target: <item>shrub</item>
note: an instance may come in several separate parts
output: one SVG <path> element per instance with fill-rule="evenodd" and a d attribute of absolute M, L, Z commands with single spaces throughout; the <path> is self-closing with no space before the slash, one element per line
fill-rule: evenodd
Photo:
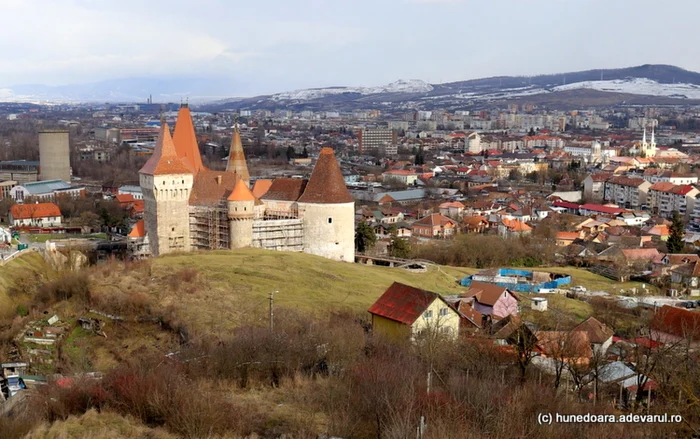
<path fill-rule="evenodd" d="M 18 316 L 24 317 L 28 315 L 29 314 L 29 310 L 28 309 L 25 305 L 21 304 L 19 304 L 16 309 L 16 312 Z"/>
<path fill-rule="evenodd" d="M 90 291 L 89 277 L 83 272 L 73 272 L 65 275 L 55 281 L 49 282 L 40 287 L 37 296 L 38 300 L 45 304 L 49 304 L 58 301 L 65 301 L 75 299 L 84 303 L 90 303 L 91 296 Z"/>

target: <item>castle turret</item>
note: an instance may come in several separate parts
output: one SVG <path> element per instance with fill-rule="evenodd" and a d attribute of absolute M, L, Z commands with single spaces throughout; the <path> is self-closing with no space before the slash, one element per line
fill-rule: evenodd
<path fill-rule="evenodd" d="M 227 172 L 234 172 L 243 180 L 247 187 L 250 187 L 250 177 L 246 162 L 238 125 L 236 124 L 232 138 L 229 156 L 226 169 Z"/>
<path fill-rule="evenodd" d="M 233 190 L 227 199 L 229 224 L 230 242 L 230 248 L 234 249 L 237 248 L 247 247 L 252 245 L 255 198 L 245 182 L 241 179 L 238 179 Z"/>
<path fill-rule="evenodd" d="M 143 193 L 145 207 L 144 218 L 145 231 L 149 241 L 152 255 L 156 256 L 175 251 L 190 251 L 189 206 L 189 198 L 193 184 L 193 174 L 190 169 L 177 154 L 167 123 L 162 121 L 159 136 L 153 154 L 139 172 L 140 183 Z"/>
<path fill-rule="evenodd" d="M 348 191 L 339 166 L 332 148 L 322 148 L 318 159 L 303 193 L 297 201 L 300 215 L 303 219 L 304 228 L 303 251 L 309 253 L 341 261 L 354 262 L 355 208 L 354 200 Z"/>
<path fill-rule="evenodd" d="M 189 109 L 188 104 L 182 104 L 179 110 L 173 136 L 173 140 L 177 154 L 183 161 L 190 171 L 195 175 L 204 168 L 202 161 L 191 114 Z"/>

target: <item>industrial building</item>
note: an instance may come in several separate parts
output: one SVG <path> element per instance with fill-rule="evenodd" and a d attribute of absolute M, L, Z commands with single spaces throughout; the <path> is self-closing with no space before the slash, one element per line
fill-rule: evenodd
<path fill-rule="evenodd" d="M 14 160 L 12 161 L 6 161 L 0 162 L 0 181 L 5 181 L 10 180 L 15 181 L 19 184 L 36 181 L 38 180 L 40 162 L 36 161 L 18 160 Z"/>
<path fill-rule="evenodd" d="M 71 178 L 69 140 L 69 132 L 61 130 L 48 130 L 39 132 L 40 170 L 39 180 L 60 180 L 70 182 Z"/>

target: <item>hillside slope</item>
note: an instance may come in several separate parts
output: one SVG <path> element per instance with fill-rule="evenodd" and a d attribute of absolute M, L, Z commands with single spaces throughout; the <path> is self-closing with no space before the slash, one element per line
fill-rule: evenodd
<path fill-rule="evenodd" d="M 98 269 L 91 275 L 96 296 L 114 296 L 117 290 L 135 297 L 150 296 L 158 307 L 172 311 L 190 330 L 215 333 L 268 318 L 269 294 L 275 290 L 274 303 L 281 316 L 287 310 L 323 315 L 331 311 L 363 312 L 395 281 L 445 294 L 457 293 L 460 289 L 456 281 L 475 270 L 465 268 L 431 267 L 427 273 L 411 273 L 403 269 L 338 262 L 307 254 L 269 251 L 257 249 L 243 249 L 232 251 L 214 251 L 190 254 L 171 255 L 153 259 L 148 274 L 142 270 Z"/>

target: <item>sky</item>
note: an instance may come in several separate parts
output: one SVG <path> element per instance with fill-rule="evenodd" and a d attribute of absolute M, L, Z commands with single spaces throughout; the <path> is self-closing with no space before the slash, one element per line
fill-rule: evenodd
<path fill-rule="evenodd" d="M 500 75 L 528 75 L 662 63 L 700 72 L 700 37 L 695 20 L 700 14 L 700 2 L 694 0 L 464 0 L 229 0 L 0 0 L 0 88 L 20 84 L 66 85 L 88 83 L 121 78 L 194 78 L 220 81 L 223 95 L 244 96 L 335 85 L 372 86 L 387 84 L 398 79 L 418 79 L 438 83 Z"/>

